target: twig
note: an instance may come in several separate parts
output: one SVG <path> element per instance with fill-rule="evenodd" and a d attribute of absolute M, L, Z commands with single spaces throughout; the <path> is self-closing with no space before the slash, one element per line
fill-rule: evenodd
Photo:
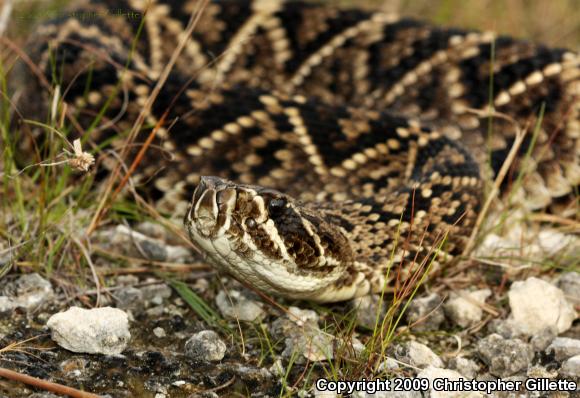
<path fill-rule="evenodd" d="M 47 391 L 49 391 L 57 394 L 66 395 L 73 398 L 101 398 L 101 396 L 59 384 L 39 379 L 28 375 L 3 368 L 0 368 L 0 377 L 19 382 Z"/>

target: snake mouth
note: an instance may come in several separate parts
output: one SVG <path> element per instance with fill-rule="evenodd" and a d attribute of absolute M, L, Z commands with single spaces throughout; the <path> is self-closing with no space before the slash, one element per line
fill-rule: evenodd
<path fill-rule="evenodd" d="M 228 181 L 215 177 L 209 177 L 203 176 L 194 193 L 190 209 L 187 216 L 188 222 L 195 227 L 200 235 L 207 238 L 215 238 L 221 236 L 229 227 L 232 212 L 236 205 L 237 193 L 235 188 Z"/>

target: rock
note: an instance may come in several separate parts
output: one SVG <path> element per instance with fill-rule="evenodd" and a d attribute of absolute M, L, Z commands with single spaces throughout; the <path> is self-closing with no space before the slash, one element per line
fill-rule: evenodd
<path fill-rule="evenodd" d="M 481 289 L 483 290 L 471 291 L 464 290 L 457 292 L 451 292 L 450 296 L 444 306 L 445 313 L 454 324 L 465 328 L 473 325 L 480 321 L 483 315 L 482 307 L 485 303 L 485 300 L 491 295 L 491 291 L 488 289 Z"/>
<path fill-rule="evenodd" d="M 558 375 L 557 371 L 550 371 L 546 369 L 546 368 L 539 365 L 535 365 L 530 367 L 529 367 L 526 373 L 527 378 L 542 378 L 553 379 L 557 377 Z"/>
<path fill-rule="evenodd" d="M 288 309 L 288 318 L 297 324 L 297 325 L 302 326 L 308 324 L 317 325 L 319 320 L 319 315 L 315 311 L 307 309 L 302 309 L 291 305 Z"/>
<path fill-rule="evenodd" d="M 466 378 L 470 379 L 474 379 L 480 370 L 480 366 L 474 361 L 470 359 L 462 357 L 456 357 L 449 360 L 449 367 L 450 367 L 458 372 Z"/>
<path fill-rule="evenodd" d="M 221 313 L 225 318 L 234 319 L 242 321 L 251 322 L 264 318 L 266 313 L 261 304 L 254 300 L 246 293 L 235 290 L 231 290 L 227 292 L 221 290 L 216 297 L 216 304 Z"/>
<path fill-rule="evenodd" d="M 419 378 L 429 379 L 430 383 L 430 386 L 433 386 L 433 381 L 436 379 L 457 380 L 464 379 L 463 375 L 455 371 L 447 369 L 442 369 L 437 367 L 429 366 L 420 372 L 416 377 Z M 483 394 L 478 392 L 460 391 L 436 391 L 431 388 L 429 397 L 434 398 L 476 398 L 483 397 Z"/>
<path fill-rule="evenodd" d="M 139 312 L 154 305 L 159 305 L 163 303 L 163 301 L 171 296 L 172 292 L 171 288 L 167 285 L 163 283 L 156 283 L 156 284 L 144 286 L 139 288 L 132 286 L 128 286 L 122 289 L 119 289 L 115 294 L 117 307 L 127 310 L 137 311 Z M 138 284 L 137 280 L 134 284 Z"/>
<path fill-rule="evenodd" d="M 562 291 L 556 287 L 547 282 L 537 278 L 531 277 L 524 281 L 513 282 L 508 294 L 511 311 L 509 320 L 515 329 L 527 335 L 534 335 L 549 327 L 555 327 L 558 332 L 561 333 L 569 329 L 577 315 L 573 305 L 566 300 Z"/>
<path fill-rule="evenodd" d="M 126 313 L 119 309 L 109 307 L 97 308 L 88 310 L 77 307 L 71 307 L 67 311 L 52 315 L 46 324 L 52 333 L 52 339 L 62 347 L 73 352 L 86 353 L 97 353 L 109 355 L 116 355 L 124 351 L 131 337 L 128 325 L 128 317 Z"/>
<path fill-rule="evenodd" d="M 549 353 L 553 351 L 556 361 L 562 361 L 574 356 L 580 355 L 580 340 L 576 339 L 569 338 L 563 337 L 556 337 L 545 351 Z"/>
<path fill-rule="evenodd" d="M 285 340 L 286 347 L 282 353 L 283 358 L 290 358 L 295 355 L 298 354 L 312 362 L 324 361 L 333 359 L 333 350 L 334 336 L 324 332 L 317 327 L 307 325 L 302 328 L 294 328 L 292 334 L 291 332 Z"/>
<path fill-rule="evenodd" d="M 388 357 L 387 357 L 385 361 L 381 362 L 378 368 L 378 371 L 381 372 L 388 371 L 392 371 L 396 370 L 400 368 L 399 364 L 394 358 Z"/>
<path fill-rule="evenodd" d="M 534 354 L 530 345 L 518 339 L 505 339 L 501 336 L 497 334 L 492 334 L 477 343 L 477 352 L 483 361 L 488 364 L 490 373 L 498 377 L 503 377 L 510 376 L 520 371 L 528 368 L 533 358 Z"/>
<path fill-rule="evenodd" d="M 414 331 L 429 331 L 438 330 L 441 324 L 444 322 L 445 318 L 442 306 L 443 299 L 436 293 L 431 293 L 430 295 L 412 300 L 405 314 L 407 323 L 412 326 Z"/>
<path fill-rule="evenodd" d="M 0 296 L 0 314 L 11 312 L 13 310 L 19 307 L 18 303 L 10 298 L 5 296 Z"/>
<path fill-rule="evenodd" d="M 286 374 L 286 370 L 283 365 L 282 361 L 280 358 L 276 358 L 273 363 L 269 369 L 269 372 L 273 375 L 274 375 L 278 377 L 282 377 Z"/>
<path fill-rule="evenodd" d="M 210 330 L 203 330 L 192 336 L 185 344 L 185 354 L 192 359 L 200 361 L 219 361 L 224 358 L 227 348 L 226 344 L 221 340 L 218 334 Z"/>
<path fill-rule="evenodd" d="M 560 370 L 560 374 L 567 377 L 576 378 L 580 378 L 580 355 L 576 355 L 566 360 L 562 365 Z"/>
<path fill-rule="evenodd" d="M 357 324 L 369 328 L 374 329 L 377 321 L 377 314 L 379 314 L 378 318 L 379 320 L 383 318 L 386 312 L 386 305 L 384 297 L 381 301 L 381 295 L 365 295 L 354 299 L 349 302 L 350 307 L 356 311 Z"/>
<path fill-rule="evenodd" d="M 575 305 L 580 305 L 580 272 L 568 272 L 561 275 L 557 281 L 557 285 L 564 293 L 568 301 Z"/>
<path fill-rule="evenodd" d="M 416 367 L 422 368 L 428 366 L 439 367 L 443 367 L 443 362 L 430 348 L 423 344 L 414 341 L 410 341 L 404 344 L 396 346 L 395 348 L 394 354 L 396 359 L 406 364 Z"/>
<path fill-rule="evenodd" d="M 4 290 L 7 296 L 0 296 L 0 313 L 7 312 L 19 307 L 27 309 L 31 309 L 53 298 L 54 292 L 49 281 L 45 279 L 36 273 L 32 273 L 23 275 L 13 282 L 6 284 Z"/>
<path fill-rule="evenodd" d="M 122 288 L 115 292 L 114 296 L 116 300 L 116 306 L 121 309 L 126 310 L 142 310 L 144 306 L 143 294 L 141 290 L 132 286 L 128 286 Z"/>
<path fill-rule="evenodd" d="M 139 289 L 142 293 L 143 300 L 147 301 L 147 304 L 158 305 L 162 304 L 164 300 L 170 298 L 172 294 L 172 290 L 167 284 L 163 283 L 156 283 L 156 284 L 144 286 Z"/>
<path fill-rule="evenodd" d="M 153 329 L 153 333 L 156 337 L 161 338 L 163 338 L 167 336 L 167 335 L 164 329 L 160 327 L 157 327 Z"/>
<path fill-rule="evenodd" d="M 298 363 L 304 363 L 306 359 L 310 361 L 321 361 L 328 360 L 333 358 L 333 350 L 334 336 L 324 332 L 318 327 L 318 314 L 311 310 L 304 310 L 297 307 L 289 307 L 287 315 L 274 321 L 271 326 L 272 337 L 276 340 L 285 340 L 285 348 L 282 353 L 282 357 L 287 358 L 293 358 Z"/>
<path fill-rule="evenodd" d="M 553 326 L 545 329 L 535 335 L 530 339 L 530 343 L 532 347 L 535 352 L 539 352 L 544 351 L 557 336 L 557 329 Z"/>

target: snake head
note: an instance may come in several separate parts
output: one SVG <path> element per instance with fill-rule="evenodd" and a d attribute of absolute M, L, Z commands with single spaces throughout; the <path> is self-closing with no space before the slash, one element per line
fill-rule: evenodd
<path fill-rule="evenodd" d="M 326 221 L 324 214 L 278 191 L 258 186 L 238 184 L 216 177 L 202 177 L 195 191 L 184 222 L 191 239 L 207 256 L 211 262 L 240 280 L 263 291 L 291 298 L 306 298 L 313 297 L 338 280 L 354 259 L 348 240 L 340 228 Z"/>

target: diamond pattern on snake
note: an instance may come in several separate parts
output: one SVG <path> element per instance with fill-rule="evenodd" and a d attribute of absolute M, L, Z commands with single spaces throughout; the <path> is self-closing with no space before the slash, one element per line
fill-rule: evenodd
<path fill-rule="evenodd" d="M 293 1 L 264 0 L 214 1 L 208 3 L 146 118 L 146 126 L 139 134 L 134 155 L 156 124 L 155 138 L 134 175 L 134 181 L 164 215 L 183 218 L 190 237 L 210 263 L 259 290 L 279 296 L 325 302 L 339 301 L 381 290 L 393 277 L 404 278 L 416 264 L 448 265 L 463 252 L 484 201 L 484 183 L 498 173 L 516 138 L 517 126 L 537 133 L 526 135 L 503 189 L 507 191 L 524 163 L 527 169 L 520 196 L 529 210 L 542 210 L 577 219 L 578 212 L 576 192 L 580 179 L 580 56 L 571 50 L 553 48 L 492 33 L 442 27 L 392 14 Z M 187 23 L 200 1 L 94 0 L 73 5 L 74 14 L 38 25 L 26 49 L 37 72 L 21 67 L 25 84 L 19 105 L 24 115 L 45 121 L 57 85 L 73 122 L 72 135 L 119 150 L 185 34 Z M 97 163 L 98 176 L 110 169 L 110 158 Z M 112 15 L 111 9 L 127 9 L 127 15 Z M 30 147 L 30 140 L 22 138 L 22 148 Z"/>

